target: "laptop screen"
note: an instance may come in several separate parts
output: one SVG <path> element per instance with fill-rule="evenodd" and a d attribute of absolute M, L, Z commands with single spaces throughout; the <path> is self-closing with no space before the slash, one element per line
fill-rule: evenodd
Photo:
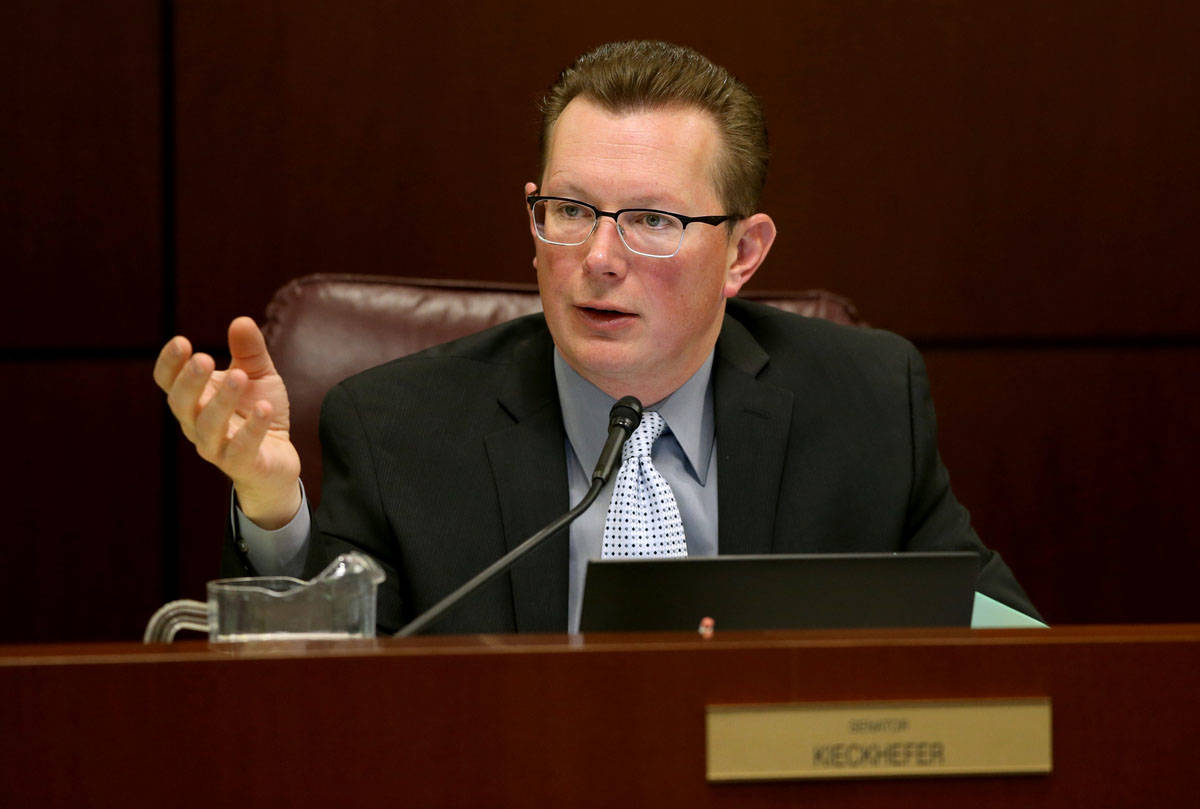
<path fill-rule="evenodd" d="M 721 556 L 700 558 L 590 561 L 587 568 L 580 631 L 613 631 L 696 630 L 702 618 L 711 617 L 717 630 L 969 626 L 979 562 L 978 556 L 970 552 L 940 552 L 936 553 Z"/>

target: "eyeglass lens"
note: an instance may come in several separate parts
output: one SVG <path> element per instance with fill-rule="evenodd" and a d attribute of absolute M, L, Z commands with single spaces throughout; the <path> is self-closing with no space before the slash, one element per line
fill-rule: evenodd
<path fill-rule="evenodd" d="M 623 242 L 633 251 L 651 256 L 668 257 L 674 254 L 681 244 L 684 228 L 682 221 L 668 214 L 642 210 L 623 211 L 617 218 L 618 230 Z M 596 213 L 590 208 L 568 200 L 538 200 L 533 207 L 533 217 L 539 236 L 550 242 L 565 245 L 577 245 L 587 240 L 595 227 Z"/>

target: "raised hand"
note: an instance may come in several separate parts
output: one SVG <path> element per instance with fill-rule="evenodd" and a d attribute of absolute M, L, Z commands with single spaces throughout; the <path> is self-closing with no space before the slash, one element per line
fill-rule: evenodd
<path fill-rule="evenodd" d="M 212 356 L 194 352 L 188 339 L 177 335 L 164 346 L 154 366 L 154 380 L 167 394 L 168 404 L 187 438 L 195 445 L 199 455 L 232 478 L 243 513 L 263 528 L 274 529 L 288 523 L 302 504 L 299 487 L 300 460 L 289 436 L 289 407 L 286 387 L 271 361 L 262 333 L 252 319 L 241 316 L 232 322 L 227 335 L 232 360 L 227 370 L 217 372 Z"/>

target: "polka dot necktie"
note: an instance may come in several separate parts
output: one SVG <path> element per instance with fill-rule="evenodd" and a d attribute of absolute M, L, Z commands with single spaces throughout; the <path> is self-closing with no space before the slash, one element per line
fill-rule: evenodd
<path fill-rule="evenodd" d="M 651 459 L 651 447 L 664 430 L 665 423 L 659 412 L 645 411 L 638 427 L 623 447 L 622 458 L 605 523 L 603 538 L 602 558 L 653 557 L 682 557 L 687 555 L 685 536 L 678 506 L 670 486 L 653 465 Z"/>

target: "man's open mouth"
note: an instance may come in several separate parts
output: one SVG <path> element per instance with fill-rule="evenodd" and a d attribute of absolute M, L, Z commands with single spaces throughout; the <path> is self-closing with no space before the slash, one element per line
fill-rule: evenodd
<path fill-rule="evenodd" d="M 606 322 L 619 320 L 634 317 L 633 313 L 609 308 L 580 305 L 576 308 L 588 319 L 597 322 Z"/>
<path fill-rule="evenodd" d="M 590 307 L 581 307 L 590 312 L 611 315 L 620 315 L 629 314 L 629 313 L 613 309 Z"/>

